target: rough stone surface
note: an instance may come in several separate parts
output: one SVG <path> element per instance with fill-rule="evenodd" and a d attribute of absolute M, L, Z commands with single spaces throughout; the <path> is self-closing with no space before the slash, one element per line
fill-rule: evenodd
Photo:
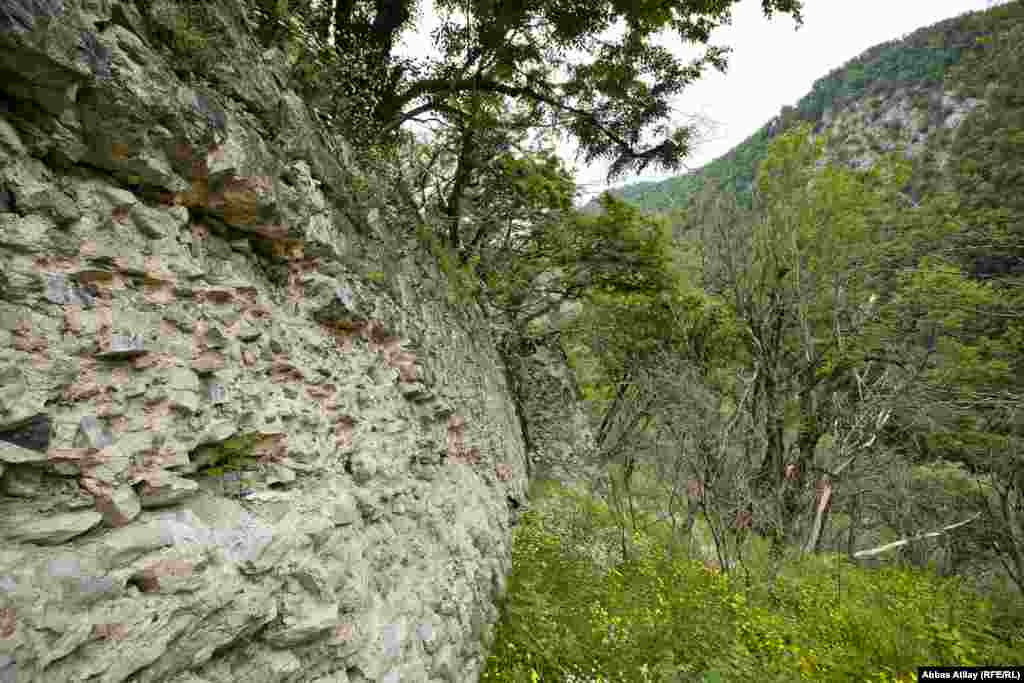
<path fill-rule="evenodd" d="M 233 683 L 464 682 L 477 680 L 510 560 L 512 501 L 525 502 L 527 468 L 521 426 L 501 359 L 484 321 L 448 301 L 446 280 L 412 236 L 390 225 L 387 198 L 359 194 L 373 179 L 360 177 L 342 141 L 320 128 L 290 84 L 285 56 L 254 44 L 242 2 L 199 3 L 215 57 L 186 73 L 168 35 L 182 27 L 181 3 L 74 0 L 13 0 L 0 8 L 0 429 L 0 681 L 33 682 Z M 387 271 L 386 283 L 363 275 Z"/>
<path fill-rule="evenodd" d="M 908 159 L 918 158 L 931 146 L 937 155 L 939 169 L 944 168 L 949 152 L 934 142 L 945 132 L 956 134 L 961 125 L 971 112 L 985 103 L 981 100 L 961 97 L 956 93 L 944 91 L 941 86 L 919 85 L 912 88 L 902 88 L 886 95 L 861 98 L 837 110 L 829 110 L 823 120 L 823 128 L 837 143 L 828 154 L 855 168 L 870 169 L 883 154 L 899 151 Z"/>
<path fill-rule="evenodd" d="M 43 545 L 59 544 L 87 532 L 99 523 L 104 516 L 94 511 L 75 512 L 41 518 L 34 516 L 12 514 L 4 520 L 1 533 L 7 541 L 15 542 L 20 541 Z"/>
<path fill-rule="evenodd" d="M 40 414 L 0 432 L 0 450 L 6 445 L 14 445 L 29 450 L 45 453 L 50 443 L 51 423 L 49 416 Z M 4 458 L 1 454 L 0 459 Z"/>
<path fill-rule="evenodd" d="M 525 343 L 518 347 L 505 350 L 505 356 L 513 381 L 519 414 L 528 437 L 529 458 L 532 465 L 531 478 L 556 480 L 570 487 L 589 490 L 595 482 L 599 484 L 602 480 L 595 467 L 587 465 L 587 454 L 594 450 L 594 436 L 586 416 L 580 408 L 579 391 L 562 347 L 554 337 L 546 341 Z M 512 514 L 521 514 L 527 501 L 511 496 L 508 502 Z M 499 479 L 514 477 L 514 473 L 499 463 L 495 469 Z"/>

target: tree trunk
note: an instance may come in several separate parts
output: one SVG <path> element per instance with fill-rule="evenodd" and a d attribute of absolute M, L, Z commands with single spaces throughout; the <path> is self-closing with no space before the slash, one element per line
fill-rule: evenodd
<path fill-rule="evenodd" d="M 625 458 L 623 481 L 623 486 L 630 517 L 631 526 L 634 532 L 637 530 L 637 524 L 635 507 L 631 489 L 632 478 L 635 471 L 635 457 L 631 454 L 627 454 Z"/>
<path fill-rule="evenodd" d="M 859 520 L 860 508 L 860 495 L 858 492 L 853 498 L 849 519 L 849 525 L 847 543 L 847 556 L 851 559 L 853 559 L 856 536 L 857 522 Z"/>
<path fill-rule="evenodd" d="M 831 502 L 833 490 L 832 484 L 828 479 L 823 477 L 819 483 L 819 494 L 815 510 L 815 515 L 810 534 L 804 549 L 808 553 L 817 553 L 819 550 L 823 528 L 831 507 Z"/>
<path fill-rule="evenodd" d="M 1024 592 L 1024 475 L 1016 480 L 1013 473 L 1003 481 L 998 480 L 997 475 L 993 475 L 993 485 L 998 501 L 998 507 L 990 506 L 989 512 L 1002 526 L 1002 534 L 995 546 L 1005 570 L 1023 594 Z"/>
<path fill-rule="evenodd" d="M 630 379 L 627 374 L 619 383 L 614 399 L 605 414 L 599 427 L 595 444 L 598 453 L 602 453 L 604 449 L 607 437 L 613 423 L 624 401 L 625 393 L 628 388 Z"/>

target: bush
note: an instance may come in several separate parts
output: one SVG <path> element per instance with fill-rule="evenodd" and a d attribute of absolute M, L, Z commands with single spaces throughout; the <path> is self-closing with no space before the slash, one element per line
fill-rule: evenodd
<path fill-rule="evenodd" d="M 810 558 L 789 567 L 769 599 L 754 602 L 741 619 L 741 636 L 734 651 L 736 671 L 767 671 L 783 680 L 796 667 L 804 680 L 911 680 L 910 673 L 923 664 L 976 665 L 998 661 L 1020 661 L 1022 657 L 993 633 L 993 605 L 962 587 L 956 579 L 941 579 L 925 572 L 902 569 L 869 570 L 857 568 L 834 556 Z"/>
<path fill-rule="evenodd" d="M 582 538 L 615 539 L 613 516 L 602 503 L 553 485 L 524 518 L 515 540 L 512 571 L 493 650 L 481 682 L 543 681 L 588 680 L 611 682 L 848 680 L 888 682 L 913 680 L 918 665 L 1024 664 L 1024 637 L 1004 627 L 1009 623 L 1020 624 L 956 581 L 922 571 L 899 569 L 871 570 L 857 567 L 836 556 L 814 556 L 788 562 L 772 583 L 756 559 L 748 565 L 753 580 L 741 581 L 740 575 L 709 572 L 701 564 L 685 559 L 669 560 L 664 539 L 635 533 L 632 558 L 603 570 L 580 544 Z"/>

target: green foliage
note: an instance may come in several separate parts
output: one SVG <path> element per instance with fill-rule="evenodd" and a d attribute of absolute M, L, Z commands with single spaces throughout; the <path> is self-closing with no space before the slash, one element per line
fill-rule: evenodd
<path fill-rule="evenodd" d="M 440 23 L 433 36 L 443 56 L 437 60 L 398 58 L 392 50 L 403 32 L 411 27 L 419 4 L 413 0 L 400 0 L 383 5 L 367 2 L 319 3 L 308 0 L 250 0 L 261 22 L 260 32 L 265 40 L 296 51 L 309 81 L 325 80 L 315 86 L 312 100 L 329 99 L 332 108 L 349 117 L 348 130 L 382 140 L 409 120 L 429 113 L 455 127 L 479 128 L 467 103 L 480 95 L 533 108 L 533 129 L 553 124 L 575 136 L 587 161 L 610 158 L 612 175 L 654 164 L 676 169 L 689 148 L 693 130 L 669 128 L 670 100 L 708 68 L 724 69 L 728 50 L 709 44 L 711 29 L 728 22 L 734 0 L 712 3 L 695 0 L 675 0 L 663 5 L 599 2 L 512 4 L 497 6 L 489 0 L 467 3 L 444 0 L 434 8 Z M 703 54 L 687 64 L 680 63 L 667 48 L 654 44 L 653 38 L 668 30 L 683 42 L 704 46 Z M 764 13 L 782 12 L 799 18 L 800 4 L 794 0 L 763 0 Z M 609 39 L 606 30 L 617 23 L 627 28 L 621 38 Z M 581 60 L 580 45 L 599 43 Z"/>
<path fill-rule="evenodd" d="M 1005 70 L 1019 67 L 1022 54 L 1020 39 L 1022 29 L 1021 22 L 1024 17 L 1024 9 L 1019 2 L 1009 2 L 983 12 L 966 15 L 963 19 L 961 33 L 972 39 L 962 64 L 955 68 L 951 74 L 954 84 L 963 90 L 964 96 L 983 97 L 992 83 L 1009 85 L 1013 82 L 1012 77 L 1018 72 Z"/>
<path fill-rule="evenodd" d="M 1007 244 L 1010 230 L 1019 230 L 1017 223 L 1024 215 L 1024 201 L 1019 190 L 1024 184 L 1024 174 L 1019 163 L 1024 153 L 1024 89 L 1019 78 L 1007 77 L 1024 69 L 1024 10 L 1019 2 L 994 9 L 986 19 L 987 40 L 966 56 L 962 65 L 952 75 L 953 84 L 966 95 L 985 99 L 986 106 L 974 111 L 964 122 L 952 146 L 954 180 L 967 208 L 988 211 L 978 220 L 994 223 L 996 230 L 991 236 L 1000 240 L 999 246 L 1009 246 L 1019 257 L 1024 255 L 1018 231 L 1015 243 Z"/>
<path fill-rule="evenodd" d="M 766 125 L 724 155 L 691 173 L 655 183 L 637 183 L 626 186 L 615 192 L 624 200 L 645 210 L 653 212 L 663 212 L 688 206 L 690 201 L 707 187 L 718 191 L 735 193 L 742 203 L 749 205 L 749 200 L 754 183 L 756 168 L 766 153 L 771 136 L 771 125 Z"/>
<path fill-rule="evenodd" d="M 751 384 L 752 417 L 733 450 L 765 463 L 756 481 L 779 482 L 757 511 L 813 512 L 813 482 L 783 483 L 784 463 L 801 462 L 815 475 L 843 470 L 825 525 L 835 525 L 825 547 L 864 547 L 973 519 L 935 542 L 914 542 L 880 561 L 933 566 L 961 581 L 895 567 L 876 574 L 851 567 L 827 555 L 785 568 L 777 589 L 745 593 L 747 608 L 734 616 L 734 636 L 711 674 L 772 680 L 896 680 L 924 661 L 980 662 L 1019 657 L 1021 614 L 1010 611 L 1024 588 L 1024 558 L 1019 512 L 1024 504 L 1021 452 L 1024 445 L 1024 210 L 1020 159 L 1024 157 L 1024 100 L 1017 75 L 1024 71 L 1024 4 L 1012 3 L 923 30 L 901 43 L 879 47 L 821 81 L 804 105 L 699 172 L 660 183 L 625 187 L 624 199 L 645 209 L 672 210 L 679 241 L 697 246 L 698 260 L 678 252 L 672 264 L 707 291 L 693 292 L 691 308 L 660 308 L 644 297 L 591 297 L 571 338 L 570 356 L 588 402 L 607 416 L 619 401 L 633 401 L 640 416 L 665 409 L 639 395 L 635 369 L 646 355 L 660 360 L 652 383 L 666 385 L 679 368 L 665 361 L 667 349 L 683 358 L 693 331 L 677 321 L 700 320 L 703 311 L 720 312 L 712 347 L 720 364 L 719 380 L 693 375 L 701 390 L 727 397 L 731 385 L 720 378 L 734 373 Z M 939 84 L 947 91 L 985 99 L 956 132 L 936 131 L 912 169 L 897 159 L 880 159 L 867 174 L 821 163 L 823 143 L 852 154 L 858 130 L 840 131 L 846 140 L 812 140 L 799 118 L 812 118 L 852 97 L 883 96 L 896 87 Z M 632 434 L 622 463 L 649 455 L 650 433 L 662 427 L 657 415 Z M 630 645 L 643 652 L 648 673 L 631 669 L 624 680 L 642 680 L 657 663 L 671 660 L 650 638 Z M 932 127 L 953 111 L 921 96 Z M 996 607 L 966 589 L 971 582 L 1000 590 Z M 614 672 L 595 656 L 573 670 Z M 609 470 L 619 487 L 627 482 L 624 464 Z M 601 606 L 615 617 L 615 599 L 611 594 Z M 770 574 L 767 563 L 750 562 L 763 577 Z M 700 436 L 700 425 L 683 424 L 679 429 Z M 802 542 L 807 529 L 796 524 L 793 539 Z M 716 424 L 698 411 L 697 422 Z M 645 579 L 630 573 L 634 587 Z"/>
<path fill-rule="evenodd" d="M 938 85 L 949 76 L 960 82 L 968 72 L 970 81 L 983 89 L 989 82 L 1000 81 L 1009 71 L 999 71 L 999 65 L 988 63 L 980 70 L 976 68 L 980 53 L 991 52 L 993 36 L 1012 29 L 1014 23 L 1020 20 L 1022 10 L 1019 3 L 1010 3 L 984 12 L 967 13 L 918 30 L 899 40 L 881 44 L 872 48 L 815 82 L 810 93 L 802 98 L 797 105 L 802 117 L 810 121 L 819 121 L 827 108 L 835 108 L 868 94 L 886 96 L 896 89 L 910 85 L 917 87 Z"/>
<path fill-rule="evenodd" d="M 517 530 L 512 569 L 495 643 L 480 681 L 563 681 L 568 674 L 608 681 L 662 681 L 713 680 L 727 681 L 764 680 L 906 681 L 922 662 L 968 665 L 990 662 L 1022 663 L 1024 640 L 993 627 L 997 615 L 991 603 L 966 589 L 960 582 L 921 571 L 890 569 L 878 571 L 856 567 L 836 556 L 814 556 L 788 563 L 774 584 L 759 576 L 743 582 L 736 575 L 711 572 L 686 558 L 669 559 L 666 546 L 655 534 L 635 534 L 636 557 L 607 567 L 592 560 L 593 547 L 613 536 L 614 521 L 606 506 L 583 495 L 551 485 Z"/>
<path fill-rule="evenodd" d="M 771 591 L 753 591 L 745 612 L 738 617 L 740 634 L 735 649 L 735 672 L 762 672 L 763 680 L 786 680 L 797 671 L 801 680 L 878 680 L 881 674 L 891 679 L 914 680 L 911 675 L 922 662 L 967 665 L 977 665 L 1006 658 L 1021 662 L 1021 655 L 1012 650 L 1013 639 L 1002 640 L 993 630 L 993 604 L 964 588 L 957 579 L 942 579 L 926 572 L 892 568 L 874 571 L 857 568 L 838 556 L 817 556 L 789 566 Z"/>
<path fill-rule="evenodd" d="M 363 154 L 373 154 L 375 147 L 384 147 L 395 142 L 393 136 L 382 136 L 375 114 L 383 98 L 389 78 L 387 71 L 379 62 L 375 46 L 367 39 L 360 40 L 350 31 L 340 27 L 331 38 L 331 3 L 302 0 L 249 0 L 256 26 L 256 34 L 264 45 L 278 47 L 285 54 L 294 80 L 302 96 L 328 127 L 343 134 L 347 143 Z"/>
<path fill-rule="evenodd" d="M 182 2 L 172 2 L 166 1 L 154 3 L 148 15 L 154 31 L 171 49 L 175 55 L 175 70 L 180 73 L 199 72 L 206 68 L 215 57 L 216 35 L 216 9 L 207 3 L 196 0 L 186 0 Z"/>
<path fill-rule="evenodd" d="M 732 362 L 743 345 L 742 333 L 728 307 L 696 290 L 688 288 L 683 280 L 673 288 L 656 295 L 603 293 L 589 297 L 579 314 L 563 334 L 581 390 L 592 408 L 606 408 L 613 398 L 619 382 L 647 366 L 658 367 L 666 356 L 685 358 L 706 373 L 713 373 Z"/>
<path fill-rule="evenodd" d="M 515 321 L 515 326 L 521 328 L 532 320 L 559 309 L 566 301 L 581 300 L 593 295 L 655 297 L 674 289 L 674 278 L 671 268 L 670 234 L 666 222 L 642 214 L 636 209 L 608 196 L 604 199 L 605 213 L 596 217 L 573 211 L 558 215 L 552 220 L 532 225 L 517 232 L 510 230 L 506 241 L 487 253 L 481 263 L 481 270 L 487 282 L 487 294 L 490 304 Z"/>
<path fill-rule="evenodd" d="M 924 85 L 941 83 L 946 71 L 960 60 L 966 38 L 953 29 L 955 19 L 922 30 L 902 40 L 876 46 L 815 82 L 810 93 L 798 100 L 797 109 L 803 119 L 810 121 L 820 121 L 826 110 L 839 107 L 868 93 L 887 94 L 909 84 Z M 921 45 L 925 41 L 934 41 L 936 45 Z"/>
<path fill-rule="evenodd" d="M 658 548 L 652 547 L 635 561 L 603 570 L 579 546 L 614 526 L 610 512 L 602 503 L 555 488 L 558 506 L 547 511 L 527 513 L 517 534 L 508 597 L 498 629 L 498 638 L 481 681 L 561 681 L 567 673 L 590 677 L 605 676 L 604 680 L 664 680 L 661 673 L 677 665 L 674 650 L 686 642 L 687 658 L 704 668 L 710 665 L 729 642 L 729 612 L 713 608 L 726 596 L 726 583 L 707 576 L 686 563 L 666 569 L 656 559 Z"/>
<path fill-rule="evenodd" d="M 468 305 L 473 303 L 482 292 L 482 284 L 476 272 L 477 261 L 473 260 L 465 264 L 461 262 L 457 253 L 440 237 L 434 232 L 421 225 L 417 233 L 420 242 L 434 258 L 445 278 L 447 287 L 446 298 L 452 305 Z"/>
<path fill-rule="evenodd" d="M 818 126 L 829 109 L 836 110 L 867 96 L 884 97 L 903 87 L 913 89 L 917 107 L 942 116 L 922 93 L 945 82 L 945 90 L 973 97 L 985 97 L 989 84 L 1003 82 L 1009 75 L 1020 73 L 1022 35 L 1020 3 L 1011 3 L 982 12 L 968 13 L 919 30 L 898 40 L 875 46 L 815 82 L 810 93 L 800 99 L 795 108 L 785 107 L 776 121 L 766 125 L 723 156 L 690 173 L 659 182 L 630 184 L 619 191 L 623 199 L 653 213 L 686 207 L 705 187 L 736 193 L 741 203 L 747 205 L 757 164 L 764 158 L 770 138 L 802 120 Z M 997 107 L 997 115 L 977 124 L 989 130 L 988 134 L 979 131 L 958 136 L 960 147 L 979 164 L 985 164 L 992 150 L 997 148 L 998 165 L 1010 180 L 1020 182 L 1015 159 L 1021 139 L 1012 133 L 1020 127 L 1012 124 L 1006 132 L 1006 116 L 1019 116 L 1021 108 L 1012 104 L 1013 97 L 1019 102 L 1019 86 L 1008 83 L 997 91 L 1009 106 Z M 984 172 L 978 177 L 981 193 L 998 193 L 997 184 L 986 184 Z M 976 174 L 976 166 L 969 165 L 963 172 Z"/>
<path fill-rule="evenodd" d="M 1024 152 L 1024 104 L 1018 79 L 1011 77 L 1024 69 L 1024 5 L 1012 3 L 964 19 L 977 41 L 947 77 L 947 88 L 986 101 L 967 116 L 955 137 L 936 141 L 936 149 L 951 153 L 945 172 L 937 172 L 931 159 L 921 161 L 934 180 L 918 187 L 920 210 L 900 216 L 902 238 L 896 265 L 915 267 L 900 278 L 899 288 L 906 317 L 916 318 L 929 332 L 936 350 L 936 361 L 918 398 L 917 432 L 911 441 L 919 444 L 917 457 L 925 461 L 942 459 L 963 463 L 972 471 L 985 474 L 986 487 L 965 500 L 987 514 L 970 536 L 970 542 L 980 547 L 974 557 L 999 557 L 1021 590 L 1024 586 L 1024 549 L 1013 511 L 1024 498 L 1024 485 L 1014 473 L 1020 471 L 1024 427 L 1018 418 L 1024 398 L 1022 350 L 1024 302 L 1024 242 L 1022 238 L 1024 207 L 1019 189 L 1024 181 L 1019 162 Z"/>
<path fill-rule="evenodd" d="M 225 483 L 230 478 L 235 480 L 239 492 L 252 483 L 259 469 L 257 458 L 253 453 L 253 447 L 261 438 L 259 434 L 235 436 L 219 444 L 205 447 L 199 450 L 198 455 L 209 463 L 200 470 L 198 475 L 219 478 Z"/>

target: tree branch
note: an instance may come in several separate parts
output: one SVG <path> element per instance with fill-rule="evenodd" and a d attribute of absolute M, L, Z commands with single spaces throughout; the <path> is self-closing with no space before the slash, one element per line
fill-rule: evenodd
<path fill-rule="evenodd" d="M 937 531 L 917 535 L 870 549 L 858 551 L 853 554 L 854 559 L 864 559 L 874 557 L 881 554 L 916 541 L 940 536 L 948 532 L 977 520 L 981 515 L 980 511 L 972 517 L 963 521 L 949 525 Z"/>
<path fill-rule="evenodd" d="M 396 98 L 394 105 L 397 110 L 419 97 L 426 95 L 452 94 L 474 90 L 504 95 L 511 97 L 528 99 L 546 104 L 559 110 L 584 118 L 629 156 L 642 157 L 645 153 L 634 150 L 631 144 L 606 126 L 600 123 L 593 112 L 570 106 L 553 97 L 540 92 L 532 88 L 512 86 L 495 81 L 481 78 L 482 79 L 428 79 L 416 82 L 404 93 Z M 383 126 L 381 136 L 395 129 L 407 120 L 407 115 L 401 115 Z M 412 111 L 422 114 L 423 106 Z"/>

